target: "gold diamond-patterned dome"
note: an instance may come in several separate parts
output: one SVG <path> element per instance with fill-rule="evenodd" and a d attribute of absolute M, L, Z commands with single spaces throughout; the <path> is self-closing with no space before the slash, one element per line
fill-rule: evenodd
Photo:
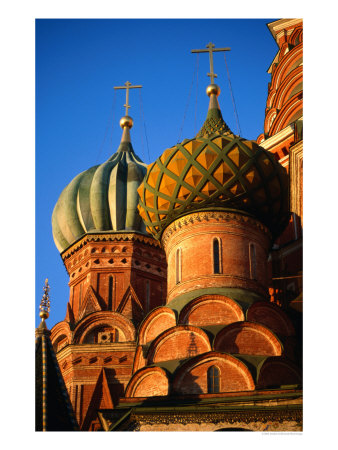
<path fill-rule="evenodd" d="M 207 119 L 196 138 L 184 141 L 167 150 L 152 164 L 148 166 L 147 174 L 138 190 L 140 197 L 139 212 L 145 223 L 148 231 L 158 239 L 166 227 L 177 218 L 192 212 L 206 210 L 236 210 L 252 215 L 262 221 L 270 230 L 274 237 L 278 235 L 287 224 L 289 215 L 288 192 L 288 179 L 285 169 L 275 160 L 274 156 L 252 141 L 233 135 L 223 120 L 220 110 L 216 108 L 209 109 Z"/>

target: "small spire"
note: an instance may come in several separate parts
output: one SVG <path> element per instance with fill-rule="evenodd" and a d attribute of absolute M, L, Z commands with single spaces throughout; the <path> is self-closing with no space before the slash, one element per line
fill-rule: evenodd
<path fill-rule="evenodd" d="M 44 293 L 41 300 L 39 308 L 40 312 L 39 315 L 41 319 L 41 322 L 39 328 L 46 328 L 45 319 L 49 318 L 50 306 L 50 302 L 49 293 L 50 287 L 48 282 L 48 278 L 46 278 L 44 287 L 43 288 Z"/>
<path fill-rule="evenodd" d="M 113 89 L 126 89 L 126 102 L 124 106 L 126 108 L 125 112 L 125 116 L 120 119 L 120 125 L 123 130 L 121 141 L 118 151 L 134 151 L 131 144 L 130 131 L 133 125 L 133 120 L 128 114 L 128 110 L 131 106 L 129 104 L 129 89 L 138 88 L 142 88 L 142 85 L 137 85 L 133 86 L 128 80 L 124 86 L 118 86 Z"/>
<path fill-rule="evenodd" d="M 223 134 L 231 132 L 229 128 L 225 122 L 224 122 L 217 98 L 220 94 L 220 90 L 219 86 L 214 83 L 214 78 L 217 78 L 217 74 L 214 73 L 213 58 L 213 52 L 228 51 L 232 50 L 229 48 L 215 48 L 214 44 L 210 42 L 206 47 L 207 49 L 192 50 L 191 53 L 204 53 L 208 52 L 209 54 L 210 72 L 206 75 L 210 77 L 211 84 L 207 86 L 206 92 L 210 99 L 207 117 L 201 129 L 195 137 L 201 137 L 207 135 L 211 135 L 216 133 Z"/>

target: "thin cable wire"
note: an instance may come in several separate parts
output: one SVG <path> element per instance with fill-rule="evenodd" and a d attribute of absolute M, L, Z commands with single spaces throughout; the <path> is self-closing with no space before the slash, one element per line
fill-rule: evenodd
<path fill-rule="evenodd" d="M 140 126 L 141 143 L 142 151 L 142 156 L 144 159 L 145 160 L 144 143 L 143 139 L 142 126 Z M 142 105 L 141 94 L 141 89 L 139 89 L 139 95 L 140 113 L 140 124 L 142 124 L 142 110 L 141 103 Z"/>
<path fill-rule="evenodd" d="M 108 132 L 108 128 L 109 129 L 111 124 L 112 124 L 111 129 L 113 128 L 114 124 L 114 119 L 115 101 L 115 97 L 116 99 L 115 92 L 116 92 L 114 89 L 114 93 L 112 105 L 109 116 L 109 118 L 107 123 L 105 132 L 104 136 L 103 141 L 99 149 L 95 163 L 96 165 L 100 157 L 103 147 L 105 143 Z M 112 137 L 112 131 L 111 133 L 111 139 Z M 112 147 L 112 143 L 111 145 L 110 149 Z M 113 120 L 112 118 L 113 115 Z"/>
<path fill-rule="evenodd" d="M 194 129 L 194 136 L 196 133 L 196 127 L 197 113 L 197 109 L 198 91 L 198 80 L 199 62 L 199 53 L 197 53 L 197 61 L 196 78 L 196 94 L 195 111 Z"/>
<path fill-rule="evenodd" d="M 227 73 L 230 90 L 232 102 L 233 104 L 234 112 L 237 125 L 237 130 L 239 135 L 241 135 L 242 134 L 239 122 L 238 113 L 237 115 L 237 110 L 233 94 L 232 87 L 231 83 L 230 76 L 226 59 L 225 52 L 224 53 L 224 57 Z"/>
<path fill-rule="evenodd" d="M 191 94 L 193 83 L 194 83 L 194 79 L 196 71 L 196 67 L 195 66 L 195 70 L 193 74 L 192 80 L 189 91 L 188 98 L 184 114 L 182 125 L 180 130 L 179 135 L 177 142 L 178 144 L 180 141 L 183 129 L 186 116 L 190 101 Z"/>
<path fill-rule="evenodd" d="M 145 135 L 147 147 L 148 157 L 148 165 L 150 162 L 150 156 L 148 140 L 147 135 L 145 119 L 144 114 L 143 104 L 141 90 L 140 91 L 141 109 L 143 117 L 143 120 Z"/>

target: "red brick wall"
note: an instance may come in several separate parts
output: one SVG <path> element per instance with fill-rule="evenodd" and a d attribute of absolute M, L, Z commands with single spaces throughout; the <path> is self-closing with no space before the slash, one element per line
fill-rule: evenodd
<path fill-rule="evenodd" d="M 127 387 L 126 394 L 127 397 L 138 397 L 159 396 L 163 396 L 168 395 L 169 385 L 168 379 L 163 369 L 156 367 L 154 368 L 148 368 L 141 371 L 134 377 L 132 385 Z"/>
<path fill-rule="evenodd" d="M 259 323 L 265 326 L 274 332 L 280 335 L 285 336 L 289 336 L 294 334 L 294 329 L 291 321 L 286 315 L 279 307 L 269 303 L 258 302 L 252 305 L 249 309 L 247 313 L 247 320 L 250 321 Z"/>
<path fill-rule="evenodd" d="M 219 295 L 206 295 L 192 301 L 180 312 L 179 323 L 194 325 L 213 325 L 222 324 L 226 325 L 235 322 L 244 320 L 244 315 L 240 306 L 233 300 L 227 297 Z"/>
<path fill-rule="evenodd" d="M 138 337 L 139 343 L 143 345 L 151 341 L 164 331 L 175 326 L 176 324 L 176 320 L 175 313 L 170 309 L 166 307 L 161 307 L 163 308 L 158 308 L 149 314 L 145 319 L 140 328 Z"/>
<path fill-rule="evenodd" d="M 111 310 L 116 311 L 119 307 L 127 289 L 130 285 L 134 288 L 144 310 L 144 316 L 147 311 L 146 298 L 146 281 L 150 281 L 150 309 L 165 303 L 166 287 L 166 261 L 164 252 L 159 246 L 152 246 L 138 241 L 96 242 L 90 241 L 84 248 L 80 248 L 64 260 L 68 272 L 70 276 L 70 303 L 76 323 L 84 312 L 84 300 L 88 287 L 92 286 L 102 309 L 105 310 L 109 308 L 109 298 L 111 294 Z M 109 279 L 113 275 L 112 291 L 110 295 L 109 288 Z"/>
<path fill-rule="evenodd" d="M 187 326 L 177 326 L 166 331 L 159 336 L 150 346 L 147 360 L 149 364 L 156 362 L 179 359 L 182 359 L 200 354 L 211 350 L 209 339 L 203 331 L 195 327 Z"/>
<path fill-rule="evenodd" d="M 209 214 L 208 220 L 194 220 L 191 224 L 190 215 L 184 217 L 186 223 L 170 234 L 166 229 L 161 241 L 165 241 L 165 247 L 168 263 L 168 292 L 167 303 L 177 296 L 192 290 L 213 287 L 235 287 L 248 289 L 263 295 L 267 294 L 267 260 L 269 244 L 269 234 L 257 221 L 244 220 L 243 216 L 237 214 L 228 219 L 224 218 L 215 219 Z M 221 274 L 214 274 L 213 253 L 213 241 L 217 237 L 221 242 L 220 257 Z M 251 275 L 250 268 L 249 247 L 250 243 L 254 243 L 256 250 L 256 276 Z M 182 258 L 181 282 L 176 283 L 176 252 L 180 247 Z"/>
<path fill-rule="evenodd" d="M 272 387 L 291 384 L 302 384 L 301 376 L 299 370 L 290 362 L 281 361 L 275 360 L 271 361 L 267 360 L 262 367 L 260 371 L 258 382 L 259 389 L 260 388 Z"/>
<path fill-rule="evenodd" d="M 236 354 L 259 355 L 269 355 L 267 356 L 281 355 L 282 349 L 280 342 L 277 339 L 268 329 L 260 325 L 252 323 L 241 322 L 230 325 L 219 332 L 215 339 L 214 346 L 214 350 Z"/>
<path fill-rule="evenodd" d="M 208 393 L 207 373 L 209 366 L 214 366 L 218 368 L 220 374 L 219 383 L 219 392 L 243 391 L 252 390 L 255 388 L 253 380 L 247 368 L 239 361 L 229 355 L 216 356 L 212 355 L 204 357 L 206 362 L 200 361 L 193 367 L 188 367 L 185 372 L 183 367 L 181 371 L 176 377 L 173 384 L 175 392 L 182 394 L 203 394 Z"/>

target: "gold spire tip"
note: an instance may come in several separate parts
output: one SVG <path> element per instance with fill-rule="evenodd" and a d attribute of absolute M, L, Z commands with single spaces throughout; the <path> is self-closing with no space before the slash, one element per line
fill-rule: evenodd
<path fill-rule="evenodd" d="M 49 293 L 50 287 L 48 282 L 48 278 L 45 279 L 45 284 L 43 288 L 44 293 L 41 301 L 40 304 L 39 310 L 40 310 L 39 316 L 41 317 L 42 321 L 48 318 L 49 317 L 50 307 L 50 302 Z"/>

